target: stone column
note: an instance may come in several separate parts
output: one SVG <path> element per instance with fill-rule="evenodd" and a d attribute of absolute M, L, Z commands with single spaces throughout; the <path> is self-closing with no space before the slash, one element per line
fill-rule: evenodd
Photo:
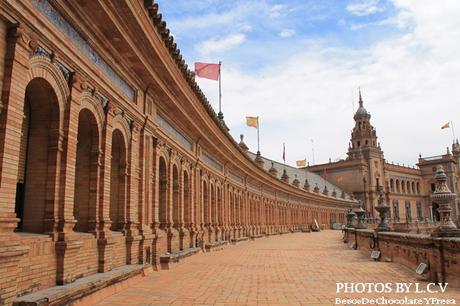
<path fill-rule="evenodd" d="M 152 170 L 154 175 L 153 183 L 154 187 L 153 202 L 152 215 L 153 213 L 152 222 L 152 231 L 155 235 L 153 240 L 152 249 L 152 256 L 153 260 L 152 264 L 157 271 L 160 266 L 160 256 L 167 251 L 166 243 L 167 244 L 165 231 L 160 227 L 159 212 L 159 204 L 160 182 L 160 174 L 159 170 L 160 155 L 164 147 L 164 143 L 161 140 L 157 139 L 154 143 L 154 157 L 153 164 L 154 166 Z"/>
<path fill-rule="evenodd" d="M 90 215 L 89 219 L 90 225 L 89 224 L 90 231 L 93 231 L 98 239 L 98 272 L 104 272 L 108 271 L 112 268 L 111 264 L 112 252 L 114 241 L 110 239 L 111 233 L 110 229 L 111 225 L 110 214 L 110 191 L 111 169 L 112 133 L 112 121 L 117 111 L 109 101 L 108 111 L 105 118 L 104 127 L 101 133 L 102 137 L 101 141 L 101 148 L 102 152 L 105 152 L 104 157 L 100 156 L 100 161 L 97 161 L 98 172 L 100 180 L 99 207 L 93 212 L 94 216 Z"/>
<path fill-rule="evenodd" d="M 152 143 L 153 139 L 152 132 L 147 130 L 145 124 L 142 129 L 140 134 L 139 143 L 140 150 L 139 151 L 140 172 L 141 176 L 140 180 L 138 198 L 139 199 L 138 220 L 140 224 L 140 229 L 139 233 L 141 237 L 139 248 L 140 250 L 140 264 L 149 265 L 153 263 L 152 252 L 152 248 L 154 237 L 151 226 L 152 222 L 152 211 L 153 207 L 152 202 L 154 176 L 152 171 L 153 165 L 153 147 Z M 146 121 L 148 121 L 148 117 L 146 117 Z"/>
<path fill-rule="evenodd" d="M 74 280 L 77 267 L 74 260 L 82 243 L 74 236 L 73 229 L 76 223 L 73 215 L 74 201 L 75 168 L 78 124 L 78 116 L 80 107 L 81 95 L 85 88 L 86 84 L 78 74 L 74 74 L 72 78 L 71 87 L 72 91 L 64 114 L 63 131 L 56 131 L 55 137 L 59 137 L 57 148 L 53 149 L 59 151 L 59 156 L 56 161 L 59 165 L 60 175 L 60 182 L 50 183 L 54 188 L 58 188 L 59 197 L 52 197 L 60 199 L 57 205 L 52 205 L 46 214 L 44 222 L 45 231 L 52 234 L 56 242 L 57 270 L 57 283 L 60 284 L 68 283 Z"/>
<path fill-rule="evenodd" d="M 140 204 L 142 212 L 142 202 L 138 204 L 138 196 L 140 175 L 139 160 L 139 154 L 140 148 L 139 143 L 141 124 L 135 121 L 133 121 L 131 125 L 131 138 L 129 143 L 127 176 L 125 182 L 127 182 L 126 187 L 126 223 L 125 228 L 127 255 L 127 262 L 130 264 L 135 264 L 139 263 L 139 257 L 140 251 L 139 251 L 141 236 L 139 230 L 139 219 L 138 221 L 139 206 Z"/>
<path fill-rule="evenodd" d="M 24 100 L 27 83 L 27 71 L 29 67 L 29 55 L 31 51 L 29 44 L 30 39 L 22 27 L 14 27 L 9 30 L 7 38 L 7 46 L 5 62 L 4 80 L 0 102 L 0 267 L 8 267 L 3 271 L 0 281 L 0 300 L 7 304 L 12 303 L 16 295 L 19 267 L 20 262 L 29 251 L 29 247 L 19 243 L 14 231 L 19 221 L 15 213 L 15 202 L 19 155 L 20 133 L 24 116 L 23 111 Z"/>
<path fill-rule="evenodd" d="M 19 221 L 15 214 L 15 204 L 17 177 L 19 161 L 19 153 L 22 124 L 24 116 L 24 108 L 25 90 L 28 82 L 29 56 L 32 50 L 29 44 L 30 38 L 23 27 L 19 27 L 9 28 L 7 39 L 7 47 L 5 61 L 4 81 L 2 91 L 0 114 L 0 233 L 1 237 L 0 241 L 8 241 L 6 237 L 13 233 Z"/>

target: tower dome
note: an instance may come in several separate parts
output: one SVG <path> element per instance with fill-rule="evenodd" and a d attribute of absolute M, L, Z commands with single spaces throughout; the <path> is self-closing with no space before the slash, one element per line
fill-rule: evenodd
<path fill-rule="evenodd" d="M 363 102 L 361 94 L 361 92 L 359 89 L 359 107 L 354 116 L 355 121 L 362 119 L 370 119 L 371 115 L 370 114 L 363 106 Z"/>

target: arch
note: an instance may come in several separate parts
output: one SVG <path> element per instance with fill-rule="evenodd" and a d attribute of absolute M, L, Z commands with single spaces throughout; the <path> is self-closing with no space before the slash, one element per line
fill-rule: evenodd
<path fill-rule="evenodd" d="M 113 119 L 112 121 L 112 125 L 113 129 L 119 129 L 122 134 L 124 138 L 125 143 L 129 143 L 129 141 L 131 138 L 131 130 L 129 126 L 127 121 L 125 119 L 121 114 L 117 114 Z"/>
<path fill-rule="evenodd" d="M 160 228 L 165 228 L 167 224 L 167 187 L 168 183 L 167 164 L 165 159 L 162 155 L 159 158 L 159 168 L 158 172 L 159 180 L 159 186 L 158 213 Z"/>
<path fill-rule="evenodd" d="M 24 114 L 21 127 L 21 138 L 19 146 L 19 161 L 16 185 L 15 213 L 20 220 L 18 229 L 29 232 L 35 232 L 39 233 L 44 231 L 43 222 L 47 203 L 55 201 L 53 187 L 54 183 L 48 183 L 55 178 L 58 159 L 57 157 L 62 124 L 62 110 L 64 106 L 57 93 L 58 88 L 46 79 L 45 76 L 32 78 L 33 75 L 37 75 L 40 71 L 36 71 L 29 76 L 31 79 L 25 89 L 23 112 Z"/>
<path fill-rule="evenodd" d="M 390 191 L 393 192 L 394 192 L 394 180 L 392 179 L 390 179 Z"/>
<path fill-rule="evenodd" d="M 400 182 L 397 178 L 396 183 L 396 192 L 399 193 L 401 192 L 401 189 Z"/>
<path fill-rule="evenodd" d="M 412 193 L 411 189 L 411 185 L 409 181 L 406 182 L 406 187 L 407 193 L 410 193 L 408 194 Z"/>
<path fill-rule="evenodd" d="M 416 191 L 415 182 L 413 182 L 415 181 L 411 182 L 411 193 L 416 194 L 417 192 Z"/>
<path fill-rule="evenodd" d="M 417 194 L 420 194 L 420 183 L 418 182 L 417 181 L 416 186 Z"/>
<path fill-rule="evenodd" d="M 95 220 L 96 216 L 97 198 L 97 188 L 93 187 L 97 186 L 98 176 L 98 172 L 100 132 L 94 114 L 89 110 L 85 108 L 80 111 L 78 119 L 77 148 L 75 178 L 74 203 L 74 216 L 77 221 L 75 226 L 75 230 L 81 232 L 86 232 L 90 230 L 89 220 Z"/>
<path fill-rule="evenodd" d="M 59 128 L 62 129 L 64 122 L 64 114 L 66 107 L 67 102 L 70 92 L 67 82 L 58 68 L 51 61 L 48 57 L 42 56 L 35 56 L 29 59 L 29 68 L 27 76 L 28 78 L 28 84 L 35 79 L 41 79 L 45 80 L 54 92 L 56 101 L 58 106 L 59 122 Z"/>
<path fill-rule="evenodd" d="M 110 183 L 110 195 L 109 214 L 112 222 L 111 226 L 111 230 L 123 230 L 126 220 L 126 206 L 127 184 L 127 176 L 126 172 L 127 160 L 127 149 L 125 140 L 120 130 L 119 129 L 115 129 L 112 134 L 111 166 Z"/>
<path fill-rule="evenodd" d="M 179 176 L 179 172 L 178 168 L 176 164 L 173 164 L 172 175 L 172 207 L 172 217 L 174 226 L 176 226 L 180 225 L 180 191 Z"/>
<path fill-rule="evenodd" d="M 80 106 L 79 110 L 80 112 L 84 109 L 86 109 L 92 113 L 95 119 L 96 124 L 98 128 L 98 139 L 102 139 L 103 124 L 105 120 L 105 117 L 104 112 L 102 106 L 94 97 L 90 92 L 86 91 L 82 93 L 80 101 Z M 127 143 L 126 140 L 125 143 Z"/>

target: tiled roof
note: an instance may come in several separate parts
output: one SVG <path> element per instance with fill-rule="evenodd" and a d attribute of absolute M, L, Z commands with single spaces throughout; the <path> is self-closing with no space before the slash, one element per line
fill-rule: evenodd
<path fill-rule="evenodd" d="M 267 171 L 271 168 L 273 162 L 273 166 L 277 171 L 277 177 L 280 178 L 283 174 L 283 170 L 286 169 L 287 174 L 289 177 L 289 181 L 290 185 L 296 177 L 300 182 L 299 187 L 303 188 L 306 178 L 310 186 L 310 192 L 312 192 L 316 185 L 319 189 L 319 194 L 322 194 L 325 184 L 329 192 L 329 196 L 332 196 L 332 192 L 335 190 L 337 194 L 337 198 L 341 197 L 343 190 L 329 182 L 320 176 L 314 173 L 308 171 L 304 169 L 300 169 L 287 165 L 284 166 L 282 163 L 271 160 L 262 156 L 261 156 L 264 162 L 263 168 Z M 250 152 L 246 152 L 253 160 L 257 155 L 251 152 Z M 351 199 L 351 196 L 345 192 L 345 199 Z"/>

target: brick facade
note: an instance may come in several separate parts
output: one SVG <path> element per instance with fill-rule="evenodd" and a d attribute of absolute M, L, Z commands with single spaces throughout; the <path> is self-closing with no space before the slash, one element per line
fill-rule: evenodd
<path fill-rule="evenodd" d="M 283 182 L 255 164 L 252 158 L 237 145 L 209 105 L 187 69 L 173 40 L 157 12 L 158 7 L 152 1 L 119 1 L 115 3 L 103 1 L 56 1 L 34 0 L 0 2 L 0 83 L 2 90 L 0 107 L 0 303 L 10 304 L 16 296 L 71 282 L 79 278 L 131 264 L 141 264 L 153 270 L 160 267 L 160 256 L 233 239 L 303 230 L 317 221 L 321 227 L 329 227 L 332 222 L 345 222 L 346 208 L 357 204 L 353 199 L 309 191 Z"/>

